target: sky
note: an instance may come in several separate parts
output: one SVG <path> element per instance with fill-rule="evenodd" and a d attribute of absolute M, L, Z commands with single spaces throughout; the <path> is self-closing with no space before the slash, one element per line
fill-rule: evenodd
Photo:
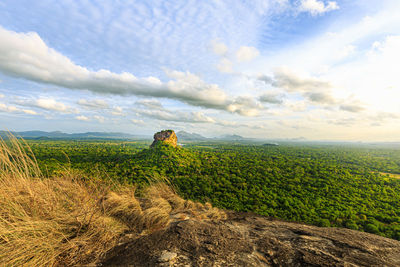
<path fill-rule="evenodd" d="M 0 129 L 18 131 L 35 130 L 73 132 L 100 131 L 150 135 L 162 129 L 186 130 L 209 137 L 227 134 L 237 134 L 248 137 L 268 139 L 305 138 L 309 140 L 364 141 L 400 141 L 400 0 L 371 1 L 367 0 L 268 0 L 230 1 L 219 0 L 189 1 L 126 1 L 20 0 L 0 0 Z"/>

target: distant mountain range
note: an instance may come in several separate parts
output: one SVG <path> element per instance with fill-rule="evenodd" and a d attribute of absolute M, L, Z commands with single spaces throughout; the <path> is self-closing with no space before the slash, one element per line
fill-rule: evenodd
<path fill-rule="evenodd" d="M 249 140 L 249 138 L 245 138 L 239 135 L 233 134 L 227 134 L 229 135 L 225 135 L 215 138 L 216 139 L 221 140 L 234 141 L 238 141 Z"/>
<path fill-rule="evenodd" d="M 181 131 L 177 132 L 178 141 L 210 141 L 214 140 L 229 141 L 238 141 L 251 140 L 248 138 L 246 138 L 236 134 L 226 135 L 221 136 L 212 138 L 208 138 L 196 133 L 191 133 L 184 131 Z"/>
<path fill-rule="evenodd" d="M 199 134 L 195 133 L 189 133 L 185 131 L 180 131 L 176 133 L 177 137 L 178 137 L 178 141 L 198 141 L 207 140 L 210 138 L 207 138 Z"/>
<path fill-rule="evenodd" d="M 50 139 L 54 138 L 59 139 L 94 139 L 98 138 L 103 139 L 142 139 L 144 138 L 148 139 L 147 137 L 117 132 L 96 132 L 74 133 L 70 134 L 59 131 L 48 132 L 44 131 L 25 131 L 23 132 L 11 132 L 11 134 L 15 136 L 20 137 L 31 139 Z M 0 131 L 0 136 L 4 138 L 10 133 L 5 131 Z"/>
<path fill-rule="evenodd" d="M 136 135 L 118 132 L 95 132 L 73 133 L 66 133 L 59 131 L 54 131 L 50 132 L 44 131 L 24 131 L 20 132 L 11 132 L 11 134 L 15 136 L 20 137 L 27 139 L 152 139 L 151 136 L 140 135 Z M 176 133 L 179 141 L 221 141 L 240 141 L 253 140 L 234 134 L 224 135 L 217 137 L 212 138 L 208 138 L 196 133 L 191 133 L 184 131 L 180 131 Z M 0 131 L 0 137 L 6 138 L 9 132 L 5 131 Z"/>

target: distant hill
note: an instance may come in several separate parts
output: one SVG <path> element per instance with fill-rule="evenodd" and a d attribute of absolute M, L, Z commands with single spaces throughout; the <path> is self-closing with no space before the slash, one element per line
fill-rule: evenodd
<path fill-rule="evenodd" d="M 184 131 L 180 131 L 177 133 L 178 141 L 198 141 L 207 140 L 209 139 L 199 134 L 195 133 L 191 133 Z"/>
<path fill-rule="evenodd" d="M 178 141 L 227 141 L 242 141 L 251 140 L 248 138 L 246 138 L 239 135 L 233 134 L 228 134 L 217 137 L 212 138 L 208 138 L 196 133 L 191 133 L 184 131 L 180 131 L 177 133 Z"/>
<path fill-rule="evenodd" d="M 245 138 L 239 135 L 233 134 L 228 135 L 230 134 L 226 135 L 225 135 L 215 138 L 219 140 L 236 141 L 242 141 L 248 139 L 246 138 Z"/>
<path fill-rule="evenodd" d="M 95 132 L 73 133 L 66 133 L 59 131 L 53 131 L 49 132 L 45 131 L 22 131 L 20 132 L 11 132 L 14 136 L 21 137 L 27 139 L 39 139 L 43 140 L 50 139 L 150 139 L 150 136 L 135 135 L 119 132 Z M 191 133 L 184 131 L 180 131 L 176 133 L 178 138 L 178 142 L 181 141 L 243 141 L 252 140 L 252 139 L 243 137 L 239 135 L 234 134 L 230 134 L 224 135 L 218 137 L 210 138 L 205 137 L 197 133 Z M 6 138 L 9 132 L 5 131 L 0 131 L 0 137 Z"/>
<path fill-rule="evenodd" d="M 263 146 L 279 146 L 279 144 L 277 143 L 267 143 L 263 144 Z"/>
<path fill-rule="evenodd" d="M 49 139 L 53 138 L 58 139 L 94 139 L 98 138 L 107 139 L 142 139 L 146 137 L 140 136 L 117 132 L 96 132 L 74 133 L 69 134 L 58 131 L 47 132 L 45 131 L 24 131 L 22 132 L 11 132 L 14 136 L 31 139 Z M 8 132 L 4 131 L 0 131 L 0 136 L 4 138 L 8 136 Z"/>

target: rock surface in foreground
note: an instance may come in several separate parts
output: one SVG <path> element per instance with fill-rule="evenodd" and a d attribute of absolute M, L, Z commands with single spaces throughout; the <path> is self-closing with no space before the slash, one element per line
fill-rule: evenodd
<path fill-rule="evenodd" d="M 168 144 L 174 147 L 178 146 L 177 145 L 177 137 L 174 131 L 172 130 L 163 130 L 163 131 L 155 133 L 154 136 L 154 140 L 152 144 L 151 143 L 151 147 L 153 147 L 158 143 L 163 143 Z"/>
<path fill-rule="evenodd" d="M 100 264 L 102 266 L 400 266 L 400 242 L 371 234 L 340 228 L 322 228 L 295 223 L 273 220 L 257 215 L 231 212 L 227 220 L 219 221 L 199 221 L 192 219 L 174 222 L 165 229 L 127 242 L 111 250 Z"/>

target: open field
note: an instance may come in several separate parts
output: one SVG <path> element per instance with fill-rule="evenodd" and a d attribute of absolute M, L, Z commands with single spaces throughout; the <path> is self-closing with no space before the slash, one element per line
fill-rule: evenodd
<path fill-rule="evenodd" d="M 389 173 L 383 172 L 378 172 L 382 175 L 385 176 L 389 176 L 391 178 L 400 179 L 400 174 Z"/>

